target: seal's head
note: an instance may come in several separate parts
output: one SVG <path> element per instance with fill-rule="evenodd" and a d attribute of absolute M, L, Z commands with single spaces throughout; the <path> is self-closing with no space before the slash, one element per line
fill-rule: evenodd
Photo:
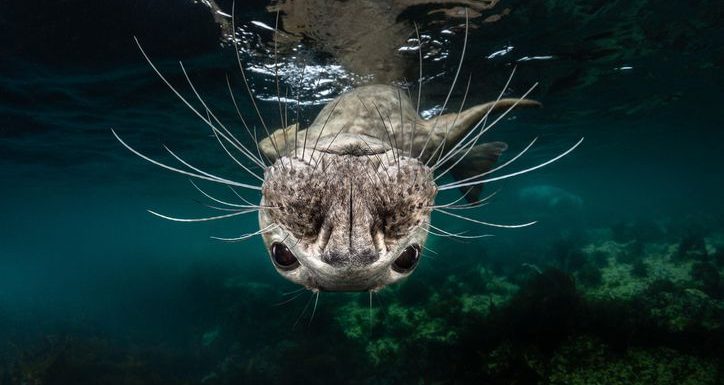
<path fill-rule="evenodd" d="M 269 208 L 260 212 L 260 226 L 271 230 L 262 235 L 273 263 L 280 274 L 292 281 L 313 290 L 340 291 L 362 291 L 379 289 L 409 275 L 417 266 L 427 234 L 427 227 L 436 191 L 431 170 L 417 159 L 400 156 L 396 158 L 390 154 L 352 154 L 337 154 L 323 153 L 309 161 L 291 157 L 279 158 L 265 173 L 262 204 Z"/>

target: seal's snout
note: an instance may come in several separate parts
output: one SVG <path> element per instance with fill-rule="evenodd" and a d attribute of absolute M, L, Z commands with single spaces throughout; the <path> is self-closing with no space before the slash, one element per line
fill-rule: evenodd
<path fill-rule="evenodd" d="M 372 249 L 364 249 L 366 250 L 358 251 L 346 252 L 332 251 L 326 252 L 321 255 L 321 260 L 327 264 L 336 268 L 347 267 L 362 267 L 367 266 L 375 262 L 379 259 L 379 253 Z"/>

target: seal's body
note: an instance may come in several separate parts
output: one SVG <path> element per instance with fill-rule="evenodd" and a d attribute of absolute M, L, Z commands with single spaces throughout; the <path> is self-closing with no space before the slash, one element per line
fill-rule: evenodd
<path fill-rule="evenodd" d="M 360 87 L 338 97 L 324 108 L 309 128 L 300 131 L 297 124 L 278 130 L 259 143 L 259 147 L 274 164 L 265 171 L 262 193 L 262 205 L 270 208 L 259 212 L 260 229 L 271 229 L 262 235 L 277 269 L 284 277 L 314 290 L 376 290 L 402 278 L 414 270 L 429 231 L 429 221 L 437 191 L 433 169 L 437 162 L 492 110 L 509 107 L 513 104 L 538 105 L 533 100 L 505 99 L 473 107 L 458 114 L 446 114 L 426 121 L 419 117 L 406 93 L 392 86 L 370 85 Z M 504 143 L 496 142 L 475 146 L 470 157 L 474 161 L 460 164 L 472 174 L 488 170 L 506 147 Z M 475 192 L 469 192 L 471 201 L 476 199 Z"/>

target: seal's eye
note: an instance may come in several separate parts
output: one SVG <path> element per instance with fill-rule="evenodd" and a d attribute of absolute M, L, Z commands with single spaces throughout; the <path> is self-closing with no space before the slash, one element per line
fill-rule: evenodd
<path fill-rule="evenodd" d="M 274 263 L 279 269 L 286 270 L 293 270 L 299 266 L 298 260 L 287 246 L 282 243 L 276 242 L 271 245 L 271 251 L 272 259 Z"/>
<path fill-rule="evenodd" d="M 412 270 L 416 266 L 419 261 L 420 253 L 420 249 L 418 245 L 409 245 L 395 260 L 392 265 L 393 269 L 399 273 L 406 273 Z"/>

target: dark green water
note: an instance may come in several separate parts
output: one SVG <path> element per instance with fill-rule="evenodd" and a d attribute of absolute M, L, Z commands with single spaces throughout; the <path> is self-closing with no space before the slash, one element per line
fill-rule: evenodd
<path fill-rule="evenodd" d="M 225 157 L 202 122 L 182 106 L 147 66 L 131 38 L 135 35 L 174 84 L 184 85 L 177 61 L 182 60 L 196 84 L 224 119 L 240 128 L 226 93 L 225 74 L 242 90 L 232 47 L 219 46 L 219 31 L 205 6 L 187 1 L 34 2 L 0 1 L 0 313 L 0 384 L 461 384 L 716 384 L 724 382 L 724 204 L 721 200 L 723 152 L 724 31 L 721 2 L 697 1 L 678 4 L 649 1 L 502 1 L 498 8 L 512 8 L 507 18 L 472 30 L 461 76 L 473 75 L 468 105 L 494 100 L 518 58 L 551 55 L 551 60 L 520 61 L 510 91 L 517 96 L 539 80 L 534 96 L 545 108 L 517 113 L 499 125 L 490 136 L 520 150 L 536 135 L 540 142 L 518 169 L 549 159 L 582 137 L 587 139 L 573 154 L 543 169 L 488 187 L 500 190 L 493 203 L 468 214 L 478 219 L 502 222 L 540 221 L 535 227 L 513 230 L 491 229 L 434 215 L 432 223 L 451 232 L 492 233 L 496 237 L 462 241 L 431 236 L 420 267 L 410 278 L 375 295 L 370 311 L 367 293 L 322 293 L 312 320 L 306 293 L 287 303 L 296 287 L 276 274 L 259 237 L 238 244 L 213 241 L 209 236 L 234 236 L 259 229 L 253 216 L 200 224 L 169 223 L 146 213 L 147 208 L 183 217 L 208 214 L 187 178 L 164 171 L 133 156 L 111 136 L 111 127 L 139 150 L 164 158 L 162 143 L 209 170 L 255 184 Z M 459 58 L 462 34 L 447 37 L 448 60 L 425 62 L 424 110 L 442 104 Z M 275 25 L 262 0 L 237 4 L 237 22 L 268 41 L 268 31 L 252 27 L 253 20 Z M 268 78 L 253 74 L 251 80 L 261 98 L 272 90 Z M 278 123 L 277 103 L 258 100 L 264 116 Z M 304 106 L 301 121 L 310 122 L 321 106 Z M 459 85 L 450 104 L 457 107 L 465 89 Z M 437 197 L 441 204 L 458 198 L 457 191 Z M 247 98 L 242 99 L 243 114 L 254 115 Z M 426 18 L 422 8 L 404 16 Z M 246 56 L 249 64 L 267 59 Z M 508 54 L 487 57 L 513 46 Z"/>

